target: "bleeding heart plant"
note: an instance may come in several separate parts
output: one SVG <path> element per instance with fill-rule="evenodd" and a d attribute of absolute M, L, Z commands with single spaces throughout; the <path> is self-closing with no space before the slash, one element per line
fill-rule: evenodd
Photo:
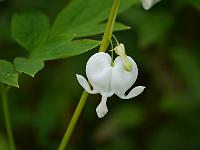
<path fill-rule="evenodd" d="M 101 93 L 102 99 L 96 110 L 98 117 L 101 118 L 105 116 L 108 111 L 106 104 L 107 98 L 115 94 L 122 99 L 130 99 L 142 93 L 145 87 L 143 86 L 138 86 L 134 88 L 126 95 L 125 93 L 130 89 L 137 79 L 138 73 L 138 69 L 134 60 L 126 54 L 124 45 L 117 42 L 117 46 L 113 50 L 119 56 L 114 60 L 109 54 L 105 52 L 110 44 L 112 36 L 114 31 L 129 29 L 129 27 L 120 23 L 116 23 L 116 19 L 120 4 L 120 0 L 113 0 L 113 5 L 111 0 L 74 0 L 58 14 L 52 26 L 50 24 L 48 17 L 44 14 L 38 11 L 19 12 L 13 15 L 11 22 L 11 33 L 16 42 L 27 51 L 27 57 L 16 57 L 13 62 L 13 63 L 0 59 L 0 94 L 2 102 L 2 105 L 10 150 L 16 150 L 10 119 L 8 103 L 8 93 L 11 87 L 19 87 L 18 80 L 19 74 L 24 73 L 33 77 L 39 71 L 45 66 L 45 61 L 54 60 L 79 55 L 100 45 L 99 52 L 90 57 L 86 65 L 86 73 L 88 81 L 81 75 L 77 75 L 78 81 L 85 90 L 82 95 L 75 111 L 59 147 L 58 150 L 64 150 L 68 142 L 86 101 L 88 93 L 93 94 Z M 141 0 L 143 7 L 147 10 L 161 0 Z M 119 11 L 122 12 L 138 1 L 123 0 L 123 4 Z M 85 39 L 91 36 L 102 33 L 105 31 L 102 41 L 91 39 Z M 107 14 L 112 3 L 112 6 L 107 23 L 103 22 L 107 19 Z"/>

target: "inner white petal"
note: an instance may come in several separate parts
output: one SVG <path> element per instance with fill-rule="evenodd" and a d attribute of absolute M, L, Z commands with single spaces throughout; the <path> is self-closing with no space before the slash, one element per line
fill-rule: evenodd
<path fill-rule="evenodd" d="M 99 118 L 103 118 L 107 113 L 108 111 L 106 103 L 107 101 L 107 97 L 103 95 L 102 94 L 102 98 L 101 101 L 97 107 L 96 110 L 97 115 Z"/>

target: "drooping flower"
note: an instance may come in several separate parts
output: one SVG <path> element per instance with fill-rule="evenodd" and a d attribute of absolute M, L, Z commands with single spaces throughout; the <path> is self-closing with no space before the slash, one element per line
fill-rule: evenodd
<path fill-rule="evenodd" d="M 152 6 L 159 2 L 161 0 L 141 0 L 142 2 L 143 7 L 145 10 L 149 10 Z"/>
<path fill-rule="evenodd" d="M 100 118 L 104 117 L 107 113 L 108 111 L 106 103 L 107 102 L 107 98 L 113 96 L 111 95 L 115 94 L 122 99 L 129 99 L 134 97 L 142 93 L 145 87 L 143 86 L 138 86 L 134 88 L 130 91 L 128 95 L 125 95 L 125 93 L 135 82 L 137 78 L 138 74 L 138 70 L 137 66 L 135 62 L 131 57 L 127 56 L 127 60 L 126 60 L 124 55 L 120 56 L 118 56 L 112 63 L 112 59 L 109 54 L 103 52 L 99 52 L 91 56 L 88 61 L 86 65 L 86 73 L 88 80 L 88 81 L 82 76 L 77 74 L 77 79 L 80 84 L 87 92 L 91 94 L 95 94 L 99 93 L 103 96 L 102 97 L 100 104 L 97 106 L 96 111 L 99 118 Z M 115 48 L 115 50 L 123 50 L 124 46 L 122 43 Z M 125 65 L 127 61 L 131 64 L 131 70 L 128 71 L 125 67 L 127 65 Z M 90 84 L 92 86 L 92 90 L 90 86 Z"/>

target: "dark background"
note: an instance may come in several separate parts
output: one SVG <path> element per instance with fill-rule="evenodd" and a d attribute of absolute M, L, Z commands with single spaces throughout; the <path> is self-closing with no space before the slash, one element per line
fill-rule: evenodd
<path fill-rule="evenodd" d="M 200 0 L 163 0 L 147 12 L 139 6 L 133 6 L 128 10 L 119 16 L 118 20 L 132 27 L 131 30 L 115 33 L 119 40 L 124 43 L 128 54 L 137 62 L 139 70 L 139 75 L 135 85 L 143 85 L 147 87 L 141 95 L 131 100 L 122 100 L 115 96 L 109 98 L 108 105 L 109 113 L 104 119 L 98 119 L 95 110 L 100 100 L 100 95 L 90 95 L 83 112 L 78 122 L 67 149 L 74 150 L 87 149 L 104 150 L 200 150 L 200 144 L 200 50 Z M 61 60 L 46 62 L 46 67 L 33 78 L 23 74 L 19 78 L 20 89 L 12 88 L 9 94 L 9 104 L 11 112 L 11 118 L 17 147 L 21 150 L 56 150 L 59 144 L 77 104 L 83 90 L 76 80 L 75 75 L 77 73 L 85 75 L 85 64 L 90 56 L 99 49 L 96 49 L 81 55 Z M 17 44 L 12 38 L 10 34 L 10 19 L 14 12 L 24 10 L 37 9 L 47 14 L 52 22 L 60 10 L 69 3 L 65 0 L 10 0 L 4 1 L 0 0 L 0 59 L 5 59 L 12 61 L 17 56 L 22 56 L 26 55 L 26 51 Z M 0 109 L 0 150 L 7 150 L 6 134 L 3 117 L 2 109 Z"/>

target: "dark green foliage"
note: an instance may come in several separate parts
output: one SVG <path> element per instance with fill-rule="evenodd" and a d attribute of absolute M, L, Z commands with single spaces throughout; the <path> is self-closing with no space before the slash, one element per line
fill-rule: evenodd
<path fill-rule="evenodd" d="M 0 84 L 4 83 L 5 84 L 13 86 L 18 87 L 18 74 L 16 70 L 15 69 L 15 68 L 12 63 L 9 62 L 4 60 L 0 60 Z"/>
<path fill-rule="evenodd" d="M 95 110 L 101 98 L 99 95 L 90 95 L 71 140 L 68 149 L 73 150 L 89 149 L 94 150 L 186 150 L 200 150 L 200 144 L 200 64 L 200 47 L 199 43 L 200 33 L 200 4 L 198 0 L 163 0 L 147 12 L 139 5 L 140 1 L 132 0 L 122 0 L 121 10 L 118 21 L 131 26 L 131 30 L 123 31 L 116 34 L 120 42 L 124 43 L 128 54 L 138 63 L 139 75 L 135 85 L 143 85 L 147 87 L 143 94 L 131 100 L 122 100 L 114 96 L 108 99 L 109 114 L 103 119 L 98 119 L 96 115 Z M 21 150 L 55 150 L 58 146 L 83 90 L 76 79 L 75 73 L 85 74 L 85 64 L 90 56 L 98 50 L 88 51 L 99 45 L 105 26 L 105 21 L 108 15 L 112 0 L 87 0 L 88 4 L 82 0 L 71 0 L 67 3 L 63 0 L 54 1 L 50 0 L 41 1 L 37 0 L 21 1 L 14 0 L 0 3 L 0 82 L 13 86 L 18 86 L 18 71 L 33 76 L 41 70 L 33 79 L 22 73 L 19 80 L 20 88 L 11 88 L 9 95 L 9 103 L 17 147 Z M 0 150 L 7 150 L 7 141 L 2 112 L 0 112 Z M 20 21 L 23 16 L 30 15 L 21 21 L 26 27 L 12 27 L 12 34 L 16 41 L 11 38 L 10 29 L 11 16 L 17 12 L 11 23 Z M 120 30 L 128 29 L 128 27 L 118 23 L 115 29 Z M 39 9 L 39 11 L 29 11 L 29 9 Z M 39 16 L 30 18 L 33 14 Z M 35 23 L 40 20 L 40 25 Z M 14 64 L 9 63 L 14 60 Z M 32 23 L 31 20 L 37 20 Z M 56 60 L 50 62 L 47 60 Z M 45 63 L 46 67 L 42 69 Z M 62 58 L 68 59 L 57 60 Z"/>

